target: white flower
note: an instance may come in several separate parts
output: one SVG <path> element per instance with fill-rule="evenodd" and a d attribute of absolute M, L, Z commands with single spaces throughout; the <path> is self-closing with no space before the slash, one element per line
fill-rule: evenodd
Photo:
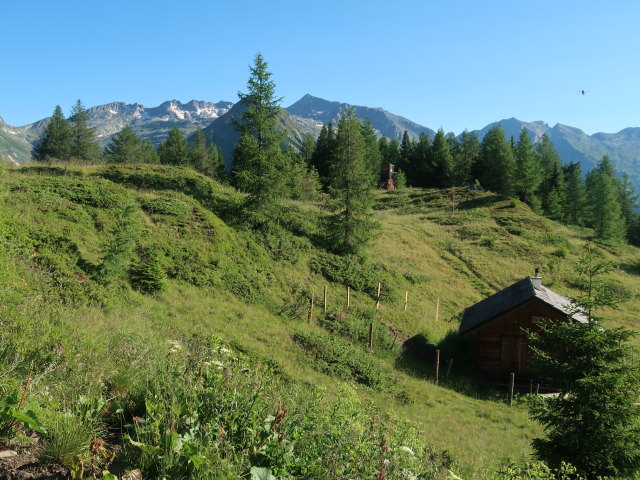
<path fill-rule="evenodd" d="M 399 450 L 407 453 L 411 455 L 415 455 L 414 451 L 409 447 L 407 446 L 401 446 L 400 445 Z"/>
<path fill-rule="evenodd" d="M 218 349 L 218 353 L 223 354 L 230 354 L 231 352 L 232 351 L 228 349 L 223 347 L 219 347 Z"/>

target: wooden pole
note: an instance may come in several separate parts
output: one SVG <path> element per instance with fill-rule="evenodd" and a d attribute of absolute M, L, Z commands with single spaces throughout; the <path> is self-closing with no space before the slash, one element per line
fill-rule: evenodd
<path fill-rule="evenodd" d="M 402 310 L 406 311 L 407 310 L 408 302 L 408 291 L 405 291 L 404 304 L 404 309 Z"/>
<path fill-rule="evenodd" d="M 440 298 L 438 296 L 436 304 L 436 312 L 435 319 L 437 323 L 439 319 L 439 318 Z"/>
<path fill-rule="evenodd" d="M 373 335 L 374 323 L 372 322 L 370 323 L 369 334 L 369 345 L 368 343 L 369 349 L 371 349 L 373 348 Z"/>
<path fill-rule="evenodd" d="M 315 299 L 313 295 L 312 294 L 310 304 L 309 323 L 311 323 L 313 319 L 313 312 Z"/>
<path fill-rule="evenodd" d="M 325 285 L 324 288 L 324 297 L 323 312 L 325 316 L 327 313 L 327 296 L 328 286 Z"/>
<path fill-rule="evenodd" d="M 446 383 L 449 377 L 449 376 L 454 359 L 452 357 L 449 361 L 445 378 L 443 379 L 443 383 Z"/>
<path fill-rule="evenodd" d="M 390 350 L 393 350 L 394 347 L 398 336 L 398 333 L 400 332 L 396 331 L 394 335 L 394 338 L 392 344 L 390 348 Z"/>
<path fill-rule="evenodd" d="M 346 305 L 348 309 L 350 306 L 350 286 L 347 286 L 347 300 Z"/>
<path fill-rule="evenodd" d="M 435 365 L 435 375 L 434 384 L 438 386 L 439 378 L 440 356 L 440 350 L 436 350 Z"/>
<path fill-rule="evenodd" d="M 379 281 L 377 288 L 377 297 L 376 304 L 376 308 L 378 311 L 380 307 L 381 291 L 381 284 Z"/>
<path fill-rule="evenodd" d="M 510 375 L 509 392 L 509 407 L 512 407 L 513 401 L 514 391 L 515 377 L 515 373 L 511 373 Z"/>

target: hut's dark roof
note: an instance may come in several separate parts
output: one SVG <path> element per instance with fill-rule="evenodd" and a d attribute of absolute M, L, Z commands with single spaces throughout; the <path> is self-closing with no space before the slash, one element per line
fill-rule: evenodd
<path fill-rule="evenodd" d="M 536 299 L 554 309 L 582 323 L 586 323 L 588 319 L 583 313 L 575 311 L 571 301 L 567 298 L 552 291 L 541 285 L 541 281 L 534 282 L 530 276 L 521 280 L 497 293 L 465 309 L 459 331 L 462 334 L 472 330 L 515 308 L 532 299 Z"/>

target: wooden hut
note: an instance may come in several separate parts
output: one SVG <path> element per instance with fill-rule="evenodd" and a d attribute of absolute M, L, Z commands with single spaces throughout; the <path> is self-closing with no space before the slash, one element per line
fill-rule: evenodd
<path fill-rule="evenodd" d="M 387 190 L 396 190 L 396 177 L 395 164 L 385 163 L 381 167 L 381 182 L 380 187 Z"/>
<path fill-rule="evenodd" d="M 524 330 L 535 330 L 537 322 L 544 318 L 562 320 L 572 319 L 584 323 L 589 320 L 582 312 L 576 312 L 569 299 L 550 290 L 542 285 L 542 279 L 538 275 L 534 277 L 527 277 L 464 310 L 459 334 L 473 336 L 475 352 L 475 365 L 478 373 L 489 376 L 515 373 L 521 376 L 529 376 L 533 374 L 529 366 L 530 354 Z"/>

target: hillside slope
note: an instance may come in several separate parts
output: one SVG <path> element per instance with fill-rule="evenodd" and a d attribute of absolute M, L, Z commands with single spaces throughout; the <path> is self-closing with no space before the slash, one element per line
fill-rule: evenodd
<path fill-rule="evenodd" d="M 517 459 L 530 453 L 529 441 L 540 433 L 540 427 L 528 420 L 525 408 L 505 409 L 502 394 L 476 384 L 469 375 L 468 352 L 455 334 L 462 309 L 542 267 L 545 285 L 567 296 L 575 293 L 579 282 L 571 266 L 591 232 L 563 227 L 533 214 L 524 204 L 487 193 L 458 191 L 454 211 L 448 192 L 435 190 L 408 190 L 398 193 L 379 192 L 375 216 L 383 227 L 366 263 L 332 256 L 322 248 L 319 221 L 323 214 L 316 204 L 290 202 L 278 224 L 264 231 L 248 231 L 236 220 L 241 194 L 186 169 L 156 166 L 120 166 L 116 167 L 43 167 L 7 168 L 0 173 L 0 256 L 0 320 L 20 334 L 4 338 L 0 359 L 11 373 L 0 380 L 6 386 L 21 383 L 35 368 L 30 400 L 34 405 L 50 405 L 48 398 L 71 398 L 79 392 L 122 400 L 125 411 L 141 417 L 152 379 L 149 375 L 183 344 L 191 352 L 203 348 L 197 338 L 217 338 L 244 355 L 267 364 L 285 383 L 276 397 L 286 406 L 296 391 L 319 392 L 320 397 L 341 397 L 347 387 L 361 404 L 373 408 L 373 420 L 403 429 L 437 450 L 446 449 L 454 459 L 452 468 L 466 478 L 483 478 L 507 458 Z M 630 299 L 618 312 L 607 312 L 611 324 L 640 329 L 631 313 L 640 308 L 640 298 L 634 294 L 640 286 L 640 252 L 633 247 L 597 245 L 597 250 L 620 266 L 612 277 L 619 291 L 629 293 Z M 138 294 L 130 265 L 143 265 L 153 250 L 166 277 L 167 290 L 151 295 Z M 456 361 L 445 387 L 432 385 L 434 346 Z M 373 352 L 365 349 L 369 321 L 376 323 Z M 382 308 L 376 312 L 374 299 L 377 282 L 383 282 Z M 352 284 L 351 309 L 345 309 L 345 286 Z M 327 317 L 322 314 L 323 287 L 328 286 Z M 308 304 L 312 295 L 317 299 L 311 323 Z M 403 339 L 411 339 L 418 349 L 402 349 Z M 402 308 L 405 290 L 410 300 L 406 311 Z M 440 299 L 440 315 L 435 319 L 435 303 Z"/>

